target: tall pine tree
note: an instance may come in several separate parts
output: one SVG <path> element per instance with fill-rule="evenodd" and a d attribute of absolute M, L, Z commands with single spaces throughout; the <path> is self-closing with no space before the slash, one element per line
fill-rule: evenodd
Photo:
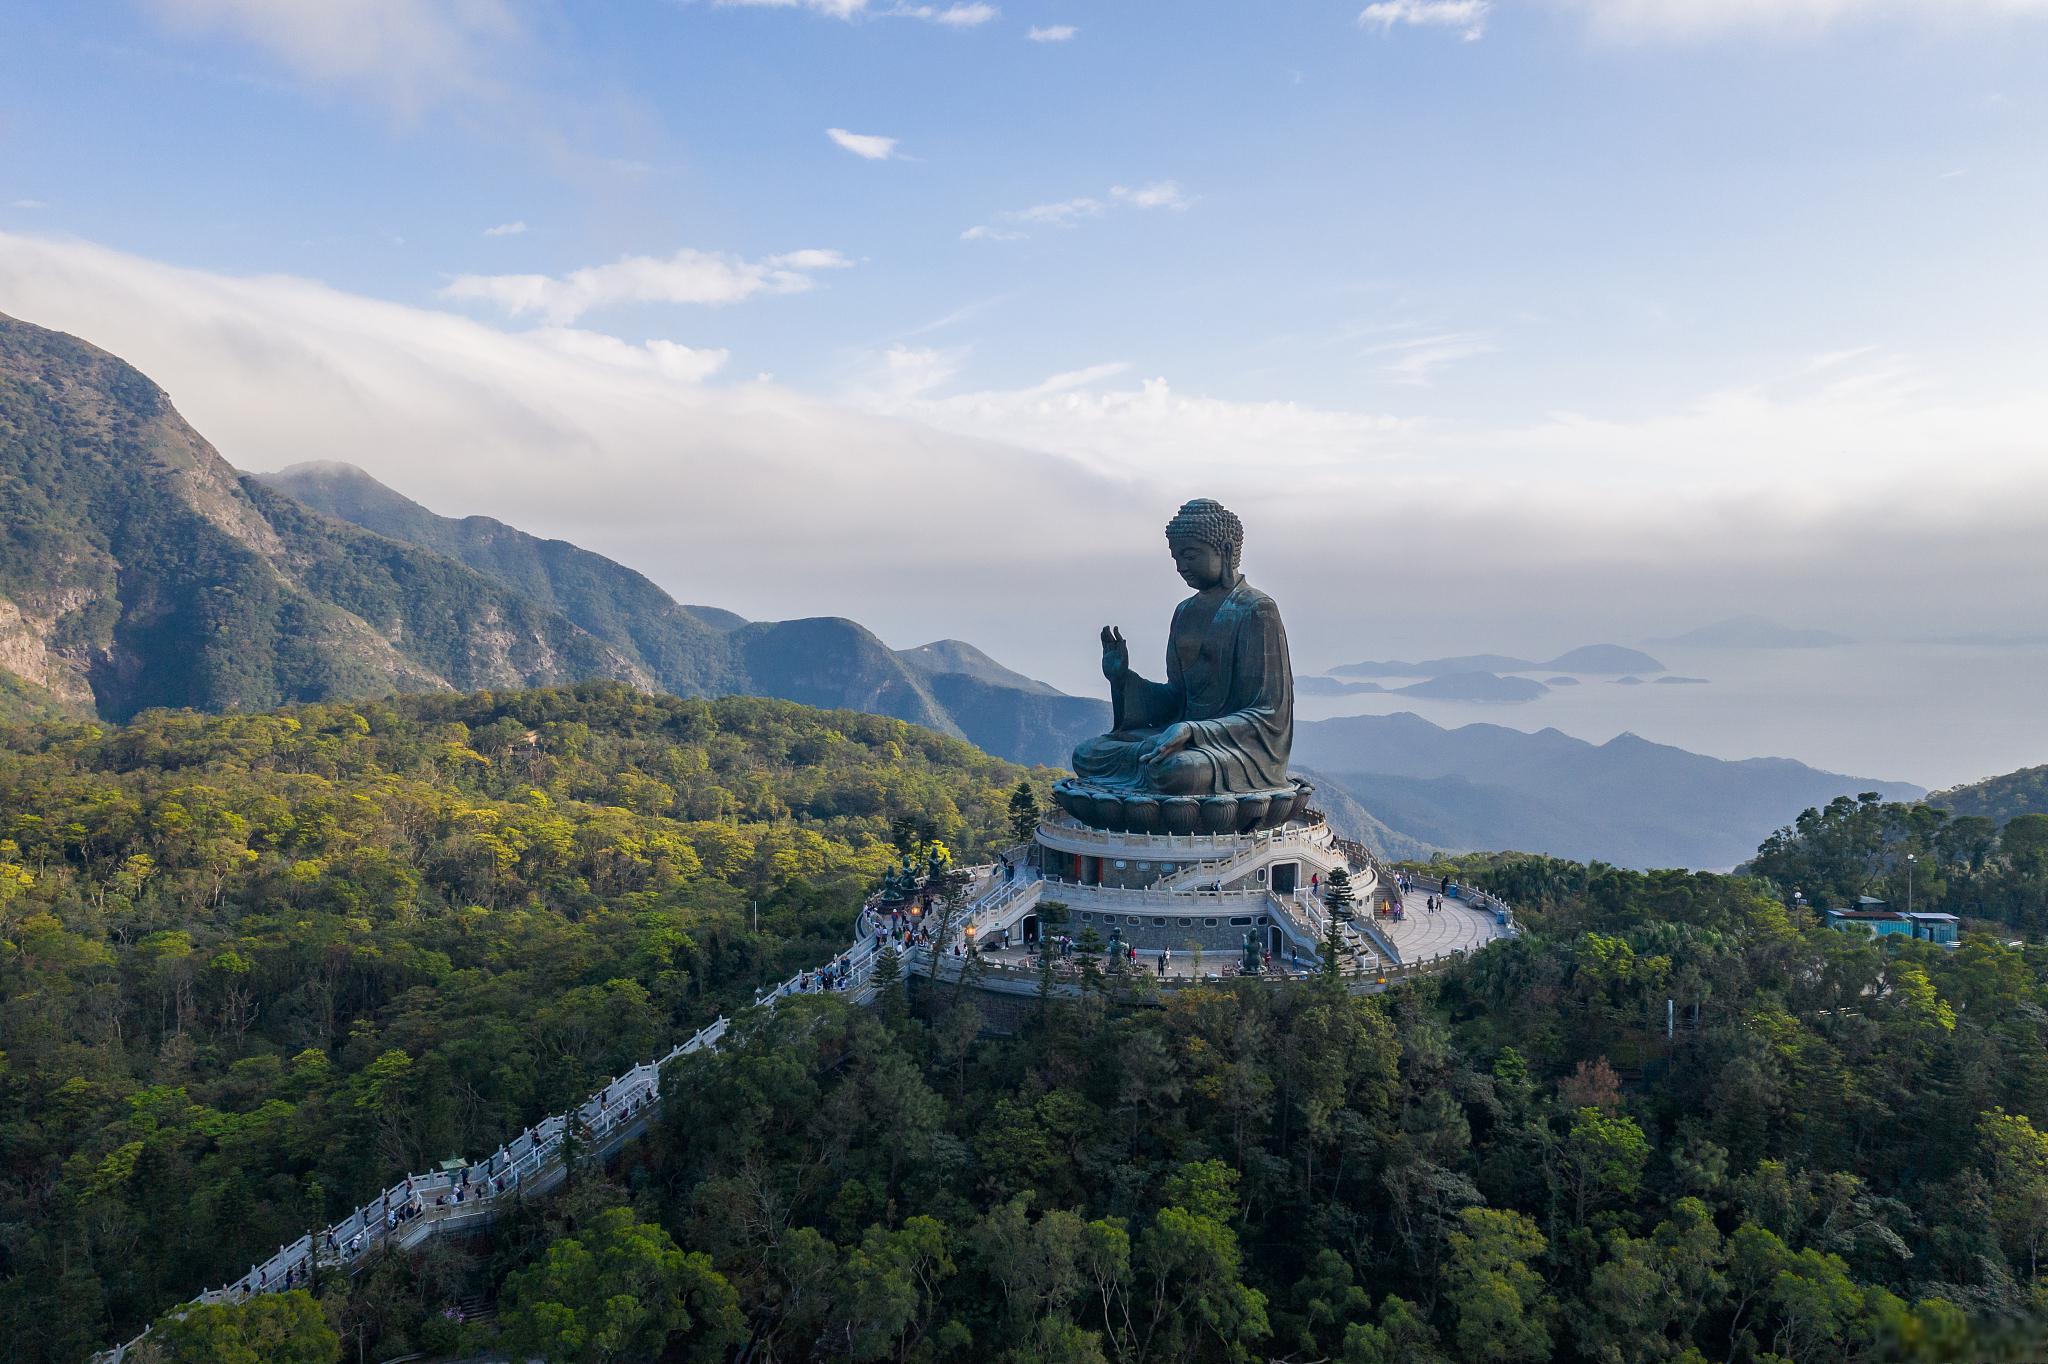
<path fill-rule="evenodd" d="M 1015 838 L 1020 841 L 1028 841 L 1033 837 L 1041 817 L 1041 809 L 1033 785 L 1027 777 L 1018 781 L 1011 794 L 1008 805 L 1011 830 Z"/>

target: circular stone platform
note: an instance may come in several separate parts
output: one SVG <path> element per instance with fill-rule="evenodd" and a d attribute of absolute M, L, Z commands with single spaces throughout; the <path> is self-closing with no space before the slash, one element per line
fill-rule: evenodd
<path fill-rule="evenodd" d="M 1165 796 L 1101 788 L 1071 777 L 1055 784 L 1051 793 L 1060 807 L 1078 821 L 1093 828 L 1136 834 L 1214 834 L 1243 833 L 1282 826 L 1307 808 L 1313 788 L 1300 777 L 1291 777 L 1289 787 L 1260 791 L 1209 796 Z"/>

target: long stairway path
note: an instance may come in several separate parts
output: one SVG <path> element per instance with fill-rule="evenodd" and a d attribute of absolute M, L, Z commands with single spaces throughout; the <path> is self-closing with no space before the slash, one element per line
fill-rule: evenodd
<path fill-rule="evenodd" d="M 606 1159 L 645 1131 L 659 1104 L 661 1069 L 680 1056 L 717 1045 L 732 1021 L 722 1016 L 664 1054 L 616 1076 L 574 1108 L 543 1119 L 479 1162 L 409 1175 L 322 1232 L 297 1238 L 229 1284 L 201 1292 L 192 1304 L 241 1302 L 255 1294 L 303 1286 L 315 1266 L 354 1273 L 380 1245 L 408 1251 L 439 1235 L 470 1232 L 493 1221 L 511 1199 L 543 1194 L 559 1186 L 568 1173 L 561 1156 L 572 1135 L 586 1155 Z M 870 905 L 862 907 L 853 945 L 829 963 L 797 973 L 757 998 L 765 1008 L 790 995 L 820 992 L 828 969 L 836 983 L 834 991 L 859 1004 L 871 1000 L 877 987 L 871 976 L 881 947 Z M 134 1339 L 92 1356 L 93 1364 L 120 1364 L 150 1334 L 147 1328 Z M 974 868 L 978 880 L 987 880 L 991 868 Z"/>
<path fill-rule="evenodd" d="M 572 1110 L 544 1118 L 479 1162 L 407 1176 L 330 1227 L 287 1244 L 232 1283 L 200 1293 L 193 1303 L 242 1302 L 252 1295 L 301 1286 L 314 1266 L 353 1272 L 381 1245 L 408 1251 L 439 1235 L 468 1233 L 490 1223 L 511 1200 L 550 1192 L 567 1177 L 562 1152 L 571 1139 L 589 1156 L 606 1160 L 646 1130 L 659 1105 L 661 1070 L 679 1056 L 717 1046 L 732 1022 L 722 1016 L 667 1052 L 614 1077 Z M 1415 889 L 1405 896 L 1403 922 L 1381 919 L 1376 926 L 1398 951 L 1398 975 L 1421 973 L 1513 932 L 1511 912 L 1495 898 L 1470 891 L 1433 913 L 1427 909 L 1427 892 Z M 830 962 L 795 974 L 758 997 L 760 1006 L 772 1008 L 782 997 L 819 991 L 829 969 L 838 994 L 864 1004 L 877 992 L 873 972 L 883 941 L 872 901 L 859 912 L 853 945 Z M 970 869 L 974 886 L 956 930 L 974 923 L 987 943 L 994 928 L 1044 885 L 1032 874 L 1004 876 L 985 866 Z M 946 975 L 945 945 L 903 953 L 903 971 Z M 150 1333 L 147 1329 L 133 1340 L 94 1355 L 92 1364 L 121 1364 Z M 1360 973 L 1358 988 L 1384 988 L 1391 971 L 1384 965 Z"/>

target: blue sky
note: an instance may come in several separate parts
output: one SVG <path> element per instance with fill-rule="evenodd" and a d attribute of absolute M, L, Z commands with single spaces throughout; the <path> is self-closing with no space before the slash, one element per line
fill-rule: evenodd
<path fill-rule="evenodd" d="M 602 306 L 576 321 L 615 334 L 729 348 L 735 369 L 828 388 L 889 342 L 961 349 L 960 381 L 1000 389 L 1111 362 L 1217 395 L 1465 416 L 1618 394 L 1647 409 L 1704 385 L 1747 378 L 1759 361 L 1877 344 L 1961 355 L 2011 332 L 2015 288 L 2041 296 L 2048 11 L 1929 17 L 1966 4 L 1884 6 L 1816 30 L 1606 31 L 1574 5 L 1498 4 L 1475 42 L 1459 27 L 1361 24 L 1353 4 L 1014 5 L 971 27 L 896 18 L 837 19 L 800 8 L 661 3 L 504 8 L 501 23 L 449 24 L 454 63 L 414 69 L 366 40 L 361 74 L 335 76 L 240 4 L 177 0 L 17 11 L 5 52 L 8 199 L 48 203 L 7 220 L 190 266 L 309 275 L 341 288 L 429 305 L 453 275 L 563 272 L 688 247 L 751 259 L 814 247 L 849 258 L 806 297 L 715 309 L 667 304 Z M 1006 221 L 1003 213 L 1087 198 L 1108 206 L 1065 227 Z M 896 139 L 900 159 L 865 161 L 829 141 L 828 127 Z M 1173 184 L 1186 207 L 1135 209 L 1112 188 Z M 1025 33 L 1064 23 L 1077 31 L 1065 42 L 1030 42 Z M 961 240 L 978 223 L 1024 239 Z"/>
<path fill-rule="evenodd" d="M 347 457 L 445 513 L 487 512 L 618 555 L 680 594 L 765 616 L 844 611 L 900 643 L 964 634 L 1072 685 L 1071 641 L 1029 627 L 1024 590 L 1099 593 L 1135 619 L 1172 598 L 1156 526 L 1183 496 L 1214 492 L 1270 531 L 1246 559 L 1338 657 L 1490 648 L 1550 652 L 1588 637 L 1677 629 L 1756 605 L 1865 633 L 1938 616 L 1989 629 L 2048 606 L 2039 493 L 2048 492 L 2048 252 L 2048 0 L 1453 0 L 939 4 L 331 0 L 96 0 L 11 10 L 0 33 L 0 310 L 77 332 L 141 364 L 240 466 Z M 1877 531 L 1885 552 L 1852 582 L 1838 571 Z M 778 561 L 746 561 L 764 523 L 778 529 Z M 1407 552 L 1418 525 L 1456 550 Z"/>

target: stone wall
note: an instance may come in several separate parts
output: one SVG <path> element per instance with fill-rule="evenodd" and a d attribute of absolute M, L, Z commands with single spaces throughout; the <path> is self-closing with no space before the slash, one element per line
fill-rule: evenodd
<path fill-rule="evenodd" d="M 1077 939 L 1089 928 L 1106 944 L 1114 930 L 1125 944 L 1135 946 L 1141 953 L 1166 949 L 1182 955 L 1198 944 L 1205 955 L 1241 953 L 1243 935 L 1249 931 L 1263 947 L 1267 941 L 1273 917 L 1266 911 L 1249 912 L 1243 905 L 1217 905 L 1213 913 L 1145 914 L 1105 913 L 1087 909 L 1073 909 L 1069 923 L 1060 930 Z"/>

